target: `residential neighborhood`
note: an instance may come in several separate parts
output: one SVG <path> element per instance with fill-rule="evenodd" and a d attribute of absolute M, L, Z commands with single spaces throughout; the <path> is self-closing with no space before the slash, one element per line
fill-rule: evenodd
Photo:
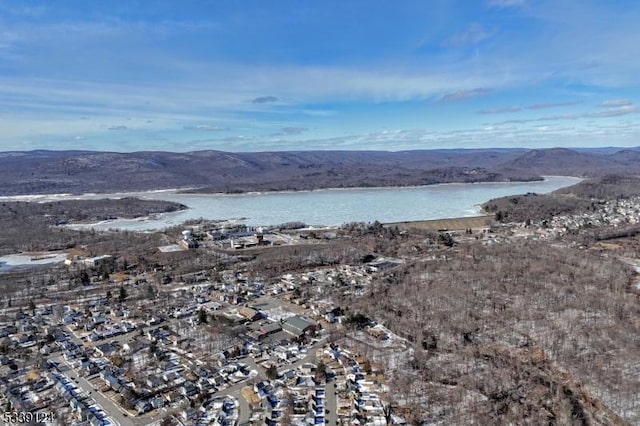
<path fill-rule="evenodd" d="M 175 244 L 150 247 L 154 260 L 140 256 L 132 262 L 115 254 L 78 250 L 55 254 L 56 264 L 36 270 L 43 287 L 36 292 L 30 286 L 6 296 L 0 314 L 0 403 L 7 413 L 0 424 L 25 423 L 55 425 L 107 425 L 126 426 L 159 425 L 412 425 L 410 415 L 417 406 L 445 412 L 448 407 L 433 401 L 423 382 L 411 380 L 417 376 L 416 360 L 435 356 L 439 343 L 436 334 L 422 333 L 420 324 L 410 330 L 370 318 L 352 307 L 351 301 L 373 297 L 381 304 L 380 291 L 388 292 L 411 265 L 445 264 L 456 256 L 470 258 L 469 247 L 489 247 L 526 241 L 545 242 L 583 249 L 575 237 L 606 229 L 606 236 L 634 229 L 640 216 L 640 198 L 631 198 L 598 202 L 590 213 L 558 215 L 549 220 L 506 223 L 472 219 L 465 223 L 481 223 L 476 228 L 421 231 L 411 236 L 411 243 L 389 249 L 386 240 L 404 240 L 409 230 L 379 223 L 320 228 L 291 225 L 284 227 L 253 227 L 225 222 L 198 221 L 166 233 Z M 304 263 L 294 264 L 286 254 L 306 249 Z M 364 250 L 352 255 L 351 239 L 362 238 Z M 474 393 L 466 397 L 469 404 L 481 404 L 486 398 Z M 37 261 L 55 256 L 47 253 L 27 255 Z M 473 342 L 472 332 L 462 332 L 462 344 Z M 493 312 L 505 309 L 506 303 L 493 302 Z M 416 312 L 396 310 L 389 313 L 402 317 Z M 372 246 L 366 236 L 378 238 Z M 420 276 L 429 282 L 429 271 Z"/>
<path fill-rule="evenodd" d="M 48 414 L 46 424 L 135 425 L 168 424 L 197 425 L 302 424 L 386 424 L 391 412 L 384 407 L 387 391 L 383 365 L 354 350 L 344 332 L 345 310 L 322 296 L 324 286 L 342 287 L 345 294 L 361 292 L 370 284 L 372 272 L 397 265 L 399 261 L 379 259 L 369 265 L 354 267 L 344 265 L 301 273 L 289 273 L 269 282 L 258 282 L 231 270 L 221 270 L 214 282 L 205 270 L 182 276 L 182 281 L 163 284 L 157 294 L 147 294 L 144 285 L 150 277 L 144 274 L 120 275 L 105 294 L 99 294 L 99 285 L 87 285 L 88 294 L 74 302 L 36 306 L 31 309 L 5 309 L 0 326 L 1 363 L 0 376 L 1 403 L 10 406 L 13 411 Z M 65 267 L 97 271 L 107 256 L 71 260 Z M 376 342 L 402 339 L 372 324 L 366 324 L 366 338 Z M 27 358 L 35 360 L 27 366 L 19 360 Z"/>

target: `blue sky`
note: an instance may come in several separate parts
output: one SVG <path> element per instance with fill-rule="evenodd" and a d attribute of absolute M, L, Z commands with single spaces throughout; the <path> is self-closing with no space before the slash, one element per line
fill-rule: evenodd
<path fill-rule="evenodd" d="M 640 1 L 539 0 L 381 1 L 173 1 L 153 0 L 67 1 L 0 1 L 0 151 L 40 149 L 89 149 L 111 151 L 163 150 L 178 151 L 208 150 L 249 151 L 328 149 L 375 149 L 390 150 L 446 148 L 588 146 L 640 146 Z"/>

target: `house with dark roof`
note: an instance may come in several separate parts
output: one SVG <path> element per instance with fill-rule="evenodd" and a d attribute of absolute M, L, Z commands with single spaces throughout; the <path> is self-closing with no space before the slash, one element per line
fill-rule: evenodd
<path fill-rule="evenodd" d="M 197 394 L 198 392 L 198 388 L 191 382 L 185 382 L 184 385 L 179 387 L 178 391 L 181 395 L 189 397 Z"/>
<path fill-rule="evenodd" d="M 95 351 L 99 356 L 103 357 L 107 357 L 112 355 L 118 352 L 118 348 L 114 345 L 110 343 L 105 343 L 95 347 Z"/>
<path fill-rule="evenodd" d="M 266 321 L 262 323 L 257 327 L 251 327 L 254 329 L 246 334 L 254 340 L 262 340 L 269 336 L 278 332 L 282 330 L 281 325 L 276 322 Z"/>

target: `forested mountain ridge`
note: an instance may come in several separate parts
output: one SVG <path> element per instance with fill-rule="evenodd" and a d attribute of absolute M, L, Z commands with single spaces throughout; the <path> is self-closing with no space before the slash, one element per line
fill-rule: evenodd
<path fill-rule="evenodd" d="M 335 187 L 407 186 L 454 182 L 477 182 L 524 181 L 540 179 L 541 175 L 599 176 L 608 173 L 640 174 L 640 151 L 633 149 L 621 149 L 617 151 L 579 150 L 556 148 L 539 150 L 507 149 L 387 151 L 317 151 L 249 152 L 236 153 L 216 151 L 201 151 L 182 153 L 158 152 L 153 151 L 125 153 L 80 151 L 52 151 L 8 152 L 0 153 L 0 195 L 130 191 L 175 188 L 195 188 L 201 192 L 228 192 L 294 190 L 304 190 Z"/>

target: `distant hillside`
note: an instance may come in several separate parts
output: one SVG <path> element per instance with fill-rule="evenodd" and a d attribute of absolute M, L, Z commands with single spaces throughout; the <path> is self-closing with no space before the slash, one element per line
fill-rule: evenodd
<path fill-rule="evenodd" d="M 525 181 L 539 179 L 542 174 L 590 176 L 614 172 L 640 173 L 640 152 L 632 150 L 576 151 L 565 149 L 538 150 L 508 149 L 483 149 L 479 150 L 429 150 L 390 152 L 380 151 L 314 151 L 235 153 L 215 151 L 202 151 L 185 153 L 151 152 L 118 153 L 79 151 L 52 151 L 8 152 L 0 153 L 0 195 L 129 191 L 174 188 L 196 188 L 202 192 L 229 192 L 314 189 L 332 187 L 408 186 L 450 182 L 506 181 L 515 180 Z"/>
<path fill-rule="evenodd" d="M 591 179 L 583 181 L 575 185 L 555 191 L 555 194 L 569 194 L 579 198 L 589 199 L 608 200 L 622 199 L 631 197 L 640 196 L 640 177 L 634 176 L 627 176 L 614 174 L 610 174 L 597 179 Z"/>
<path fill-rule="evenodd" d="M 629 171 L 627 167 L 635 172 L 640 171 L 640 162 L 635 163 L 623 162 L 613 155 L 606 155 L 594 153 L 587 153 L 561 148 L 552 148 L 554 149 L 534 150 L 530 151 L 513 160 L 500 165 L 498 169 L 504 172 L 541 174 L 542 175 L 555 175 L 592 176 L 607 173 Z"/>
<path fill-rule="evenodd" d="M 486 212 L 495 214 L 497 219 L 504 222 L 518 222 L 548 220 L 557 215 L 576 214 L 594 211 L 597 204 L 603 201 L 627 198 L 640 195 L 640 177 L 612 174 L 592 179 L 588 179 L 570 187 L 562 188 L 550 194 L 536 194 L 532 193 L 498 198 L 487 202 L 482 206 Z"/>
<path fill-rule="evenodd" d="M 620 164 L 631 165 L 636 164 L 634 165 L 640 164 L 640 151 L 636 150 L 628 149 L 624 149 L 610 155 L 608 158 L 615 162 Z"/>

